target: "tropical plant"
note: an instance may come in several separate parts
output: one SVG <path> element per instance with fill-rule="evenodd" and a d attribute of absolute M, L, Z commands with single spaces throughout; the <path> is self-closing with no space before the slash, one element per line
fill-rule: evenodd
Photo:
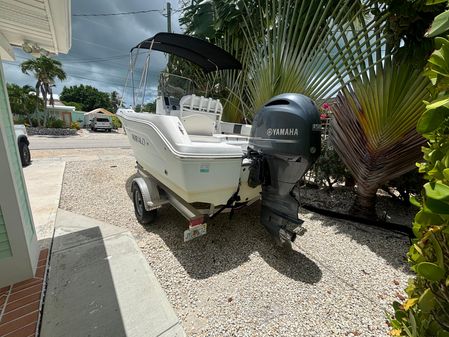
<path fill-rule="evenodd" d="M 25 116 L 28 120 L 29 125 L 32 125 L 31 113 L 35 108 L 36 94 L 34 90 L 31 86 L 27 85 L 21 87 L 16 84 L 7 84 L 7 88 L 11 110 L 13 114 L 17 114 Z M 43 111 L 43 101 L 38 97 L 39 104 L 38 109 Z"/>
<path fill-rule="evenodd" d="M 429 39 L 425 38 L 425 33 L 437 15 L 441 13 L 444 9 L 447 1 L 435 0 L 413 0 L 409 1 L 399 0 L 377 0 L 373 3 L 384 5 L 379 8 L 374 7 L 372 13 L 377 16 L 384 16 L 386 20 L 385 30 L 382 33 L 385 37 L 387 41 L 386 48 L 388 53 L 392 52 L 400 54 L 408 59 L 418 67 L 424 67 L 428 58 L 433 50 L 433 42 Z"/>
<path fill-rule="evenodd" d="M 225 115 L 230 115 L 233 119 L 250 120 L 255 112 L 270 98 L 280 93 L 289 92 L 301 93 L 309 96 L 316 101 L 320 101 L 336 92 L 350 80 L 360 69 L 364 69 L 367 58 L 372 57 L 375 63 L 380 61 L 382 57 L 380 50 L 384 42 L 379 35 L 383 28 L 383 18 L 369 15 L 370 10 L 359 1 L 335 0 L 325 2 L 317 0 L 309 1 L 290 0 L 286 1 L 266 0 L 264 1 L 233 1 L 227 2 L 211 1 L 215 4 L 210 11 L 202 10 L 202 14 L 209 12 L 213 14 L 215 31 L 211 35 L 209 29 L 206 37 L 234 55 L 244 64 L 242 72 L 226 72 L 208 75 L 206 79 L 207 87 L 212 87 L 211 83 L 219 83 L 218 87 L 225 102 Z M 194 3 L 198 6 L 205 6 L 206 2 Z M 190 27 L 192 33 L 200 35 L 194 28 Z M 228 16 L 222 8 L 229 8 Z M 195 80 L 198 82 L 202 80 L 199 75 Z"/>
<path fill-rule="evenodd" d="M 338 183 L 344 183 L 346 179 L 350 174 L 341 160 L 339 156 L 333 147 L 329 146 L 329 147 L 322 148 L 321 155 L 316 162 L 313 167 L 314 179 L 318 184 L 327 186 L 329 189 L 333 189 L 333 186 Z"/>
<path fill-rule="evenodd" d="M 112 116 L 111 120 L 112 122 L 113 129 L 117 129 L 121 127 L 122 125 L 122 124 L 119 118 L 115 116 Z"/>
<path fill-rule="evenodd" d="M 338 153 L 356 181 L 357 185 L 357 197 L 352 208 L 352 212 L 368 217 L 376 216 L 375 207 L 375 201 L 377 189 L 387 182 L 413 169 L 420 156 L 420 149 L 424 142 L 422 136 L 415 130 L 417 122 L 425 110 L 423 100 L 429 97 L 430 81 L 406 59 L 401 58 L 387 57 L 383 63 L 378 65 L 355 79 L 339 93 L 333 110 L 334 115 L 331 138 Z"/>
<path fill-rule="evenodd" d="M 262 24 L 259 8 L 259 2 L 254 0 L 234 0 L 228 1 L 210 0 L 208 1 L 193 1 L 184 7 L 180 22 L 185 28 L 187 34 L 210 41 L 231 53 L 239 60 L 244 60 L 249 50 L 243 30 L 249 19 L 254 27 Z M 223 121 L 240 122 L 246 119 L 247 107 L 242 104 L 247 101 L 244 82 L 245 78 L 245 72 L 233 71 L 226 71 L 216 72 L 206 75 L 198 68 L 183 60 L 176 57 L 171 57 L 168 66 L 169 72 L 190 78 L 194 81 L 196 93 L 220 99 L 224 104 Z M 262 39 L 264 30 L 262 28 L 254 32 L 253 39 Z"/>
<path fill-rule="evenodd" d="M 41 93 L 44 103 L 44 128 L 47 124 L 48 113 L 47 108 L 47 102 L 49 102 L 53 107 L 54 103 L 52 88 L 54 86 L 54 82 L 56 78 L 62 81 L 67 77 L 62 67 L 62 63 L 57 60 L 44 56 L 39 57 L 39 58 L 27 60 L 21 63 L 21 71 L 26 74 L 32 73 L 37 80 L 35 87 L 36 91 L 36 112 L 38 111 L 39 105 L 39 97 L 38 93 Z"/>
<path fill-rule="evenodd" d="M 246 66 L 247 75 L 244 84 L 248 91 L 248 111 L 254 113 L 273 96 L 287 92 L 303 93 L 319 103 L 324 99 L 333 95 L 362 69 L 366 67 L 366 61 L 371 58 L 380 63 L 381 55 L 378 51 L 384 41 L 378 37 L 382 24 L 382 20 L 375 20 L 368 15 L 368 10 L 361 2 L 355 1 L 337 0 L 325 2 L 319 1 L 283 1 L 267 0 L 259 6 L 263 19 L 262 32 L 258 32 L 260 25 L 253 25 L 252 21 L 248 21 L 244 31 L 247 43 L 250 50 L 243 62 Z M 264 39 L 253 39 L 252 35 L 260 36 L 263 32 Z"/>
<path fill-rule="evenodd" d="M 156 110 L 156 102 L 154 101 L 152 102 L 148 102 L 142 106 L 141 104 L 137 104 L 134 109 L 135 109 L 136 112 L 150 112 L 154 113 Z"/>
<path fill-rule="evenodd" d="M 47 123 L 47 127 L 52 128 L 64 128 L 65 125 L 63 120 L 55 118 L 51 116 L 50 118 L 49 116 Z"/>
<path fill-rule="evenodd" d="M 110 95 L 107 93 L 99 91 L 97 88 L 87 85 L 80 84 L 82 85 L 77 85 L 68 87 L 64 86 L 59 98 L 63 101 L 72 102 L 78 103 L 82 111 L 91 111 L 97 108 L 103 108 L 107 110 L 113 110 L 113 104 L 112 106 Z"/>
<path fill-rule="evenodd" d="M 72 122 L 70 128 L 73 129 L 80 130 L 80 124 L 77 122 Z"/>
<path fill-rule="evenodd" d="M 394 313 L 390 318 L 391 330 L 391 335 L 400 336 L 430 336 L 445 337 L 449 336 L 449 97 L 449 40 L 442 38 L 436 38 L 437 49 L 430 57 L 426 71 L 433 84 L 433 101 L 426 103 L 426 110 L 420 119 L 417 128 L 427 140 L 427 147 L 423 148 L 425 162 L 419 165 L 419 170 L 429 182 L 425 184 L 419 201 L 415 198 L 411 198 L 412 203 L 420 208 L 414 219 L 413 230 L 416 237 L 409 251 L 408 256 L 412 268 L 417 274 L 415 278 L 410 280 L 407 289 L 408 299 L 402 304 L 397 302 L 393 303 Z"/>
<path fill-rule="evenodd" d="M 255 0 L 231 0 L 227 1 L 213 0 L 194 0 L 183 6 L 183 12 L 180 18 L 180 24 L 184 26 L 186 34 L 211 41 L 212 43 L 216 43 L 226 35 L 231 35 L 239 39 L 243 48 L 244 39 L 243 28 L 245 24 L 244 20 L 245 16 L 255 24 L 262 24 L 259 9 L 258 11 L 259 2 Z"/>
<path fill-rule="evenodd" d="M 120 106 L 120 101 L 121 99 L 117 91 L 113 91 L 110 93 L 110 97 L 111 105 L 112 109 L 111 112 L 116 113 L 118 109 Z"/>

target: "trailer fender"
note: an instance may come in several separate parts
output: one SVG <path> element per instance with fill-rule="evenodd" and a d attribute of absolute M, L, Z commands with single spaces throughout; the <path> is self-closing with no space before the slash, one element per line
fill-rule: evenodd
<path fill-rule="evenodd" d="M 151 179 L 146 178 L 142 177 L 138 177 L 133 179 L 132 188 L 139 188 L 142 194 L 144 202 L 145 210 L 150 211 L 161 207 L 164 202 L 161 200 L 158 188 L 156 183 Z"/>

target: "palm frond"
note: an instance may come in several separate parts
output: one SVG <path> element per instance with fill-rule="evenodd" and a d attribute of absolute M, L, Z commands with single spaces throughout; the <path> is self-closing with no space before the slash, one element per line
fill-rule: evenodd
<path fill-rule="evenodd" d="M 375 56 L 383 55 L 375 52 L 386 43 L 378 37 L 383 25 L 382 21 L 366 14 L 367 9 L 360 2 L 347 0 L 323 1 L 325 0 L 298 1 L 290 0 L 286 1 L 266 0 L 261 2 L 259 9 L 262 13 L 259 17 L 263 17 L 265 22 L 255 25 L 252 20 L 247 20 L 245 35 L 249 50 L 242 62 L 247 65 L 247 73 L 244 85 L 248 92 L 249 106 L 252 112 L 256 111 L 270 98 L 283 92 L 295 92 L 304 94 L 318 101 L 331 96 L 358 74 L 380 62 Z M 253 30 L 264 28 L 264 35 Z M 262 39 L 252 38 L 263 35 Z"/>
<path fill-rule="evenodd" d="M 416 131 L 417 121 L 425 110 L 424 100 L 429 98 L 430 81 L 422 75 L 422 71 L 416 68 L 406 60 L 395 60 L 389 57 L 375 68 L 362 74 L 348 85 L 338 94 L 334 110 L 331 138 L 339 155 L 357 182 L 358 188 L 358 194 L 366 197 L 373 196 L 381 185 L 411 170 L 422 155 L 420 150 L 425 141 Z"/>

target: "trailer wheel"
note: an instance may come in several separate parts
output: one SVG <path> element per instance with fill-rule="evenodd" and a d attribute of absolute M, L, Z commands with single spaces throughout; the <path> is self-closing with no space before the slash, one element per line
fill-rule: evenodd
<path fill-rule="evenodd" d="M 23 167 L 29 166 L 31 163 L 31 156 L 30 151 L 28 145 L 25 141 L 20 141 L 19 146 L 19 151 L 21 162 Z"/>
<path fill-rule="evenodd" d="M 157 209 L 149 211 L 145 209 L 143 196 L 138 184 L 134 183 L 133 182 L 132 189 L 133 201 L 135 213 L 135 215 L 139 223 L 143 225 L 147 225 L 155 221 L 157 214 Z"/>

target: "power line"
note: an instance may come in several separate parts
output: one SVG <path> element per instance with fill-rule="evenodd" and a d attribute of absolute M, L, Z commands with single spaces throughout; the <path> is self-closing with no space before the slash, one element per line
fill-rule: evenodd
<path fill-rule="evenodd" d="M 160 10 L 152 9 L 150 10 L 145 10 L 137 11 L 125 12 L 111 13 L 107 13 L 87 14 L 74 14 L 71 16 L 80 17 L 89 17 L 108 16 L 112 16 L 129 15 L 140 14 L 154 12 L 158 12 L 162 14 L 163 14 L 163 10 Z"/>
<path fill-rule="evenodd" d="M 113 48 L 109 46 L 106 45 L 93 42 L 84 39 L 80 39 L 73 37 L 72 36 L 72 40 L 79 41 L 83 43 L 92 45 L 111 50 L 115 50 L 114 51 L 123 53 L 123 50 L 117 49 L 118 48 Z"/>
<path fill-rule="evenodd" d="M 58 58 L 57 60 L 61 62 L 62 62 L 63 67 L 65 65 L 73 64 L 86 63 L 92 63 L 109 62 L 119 60 L 130 56 L 126 54 L 122 54 L 124 55 L 120 55 L 112 56 L 107 58 L 103 58 L 81 59 L 78 60 L 74 59 L 67 59 Z M 31 60 L 34 58 L 29 58 L 17 55 L 16 54 L 16 58 L 17 58 L 25 60 Z M 3 61 L 11 64 L 15 64 L 17 62 L 15 61 Z M 114 63 L 117 64 L 119 63 Z"/>
<path fill-rule="evenodd" d="M 110 56 L 112 57 L 104 58 L 97 58 L 87 59 L 83 60 L 83 59 L 77 60 L 71 59 L 67 60 L 59 59 L 64 63 L 71 63 L 69 64 L 76 63 L 91 63 L 104 62 L 114 60 L 122 59 L 126 57 L 128 58 L 130 56 L 127 54 L 123 54 L 125 55 Z"/>
<path fill-rule="evenodd" d="M 124 81 L 123 83 L 119 83 L 112 81 L 108 81 L 96 79 L 94 79 L 82 76 L 77 75 L 73 75 L 69 73 L 67 73 L 67 76 L 70 77 L 82 79 L 87 80 L 93 82 L 100 82 L 105 83 L 116 86 L 123 87 L 124 85 Z"/>

